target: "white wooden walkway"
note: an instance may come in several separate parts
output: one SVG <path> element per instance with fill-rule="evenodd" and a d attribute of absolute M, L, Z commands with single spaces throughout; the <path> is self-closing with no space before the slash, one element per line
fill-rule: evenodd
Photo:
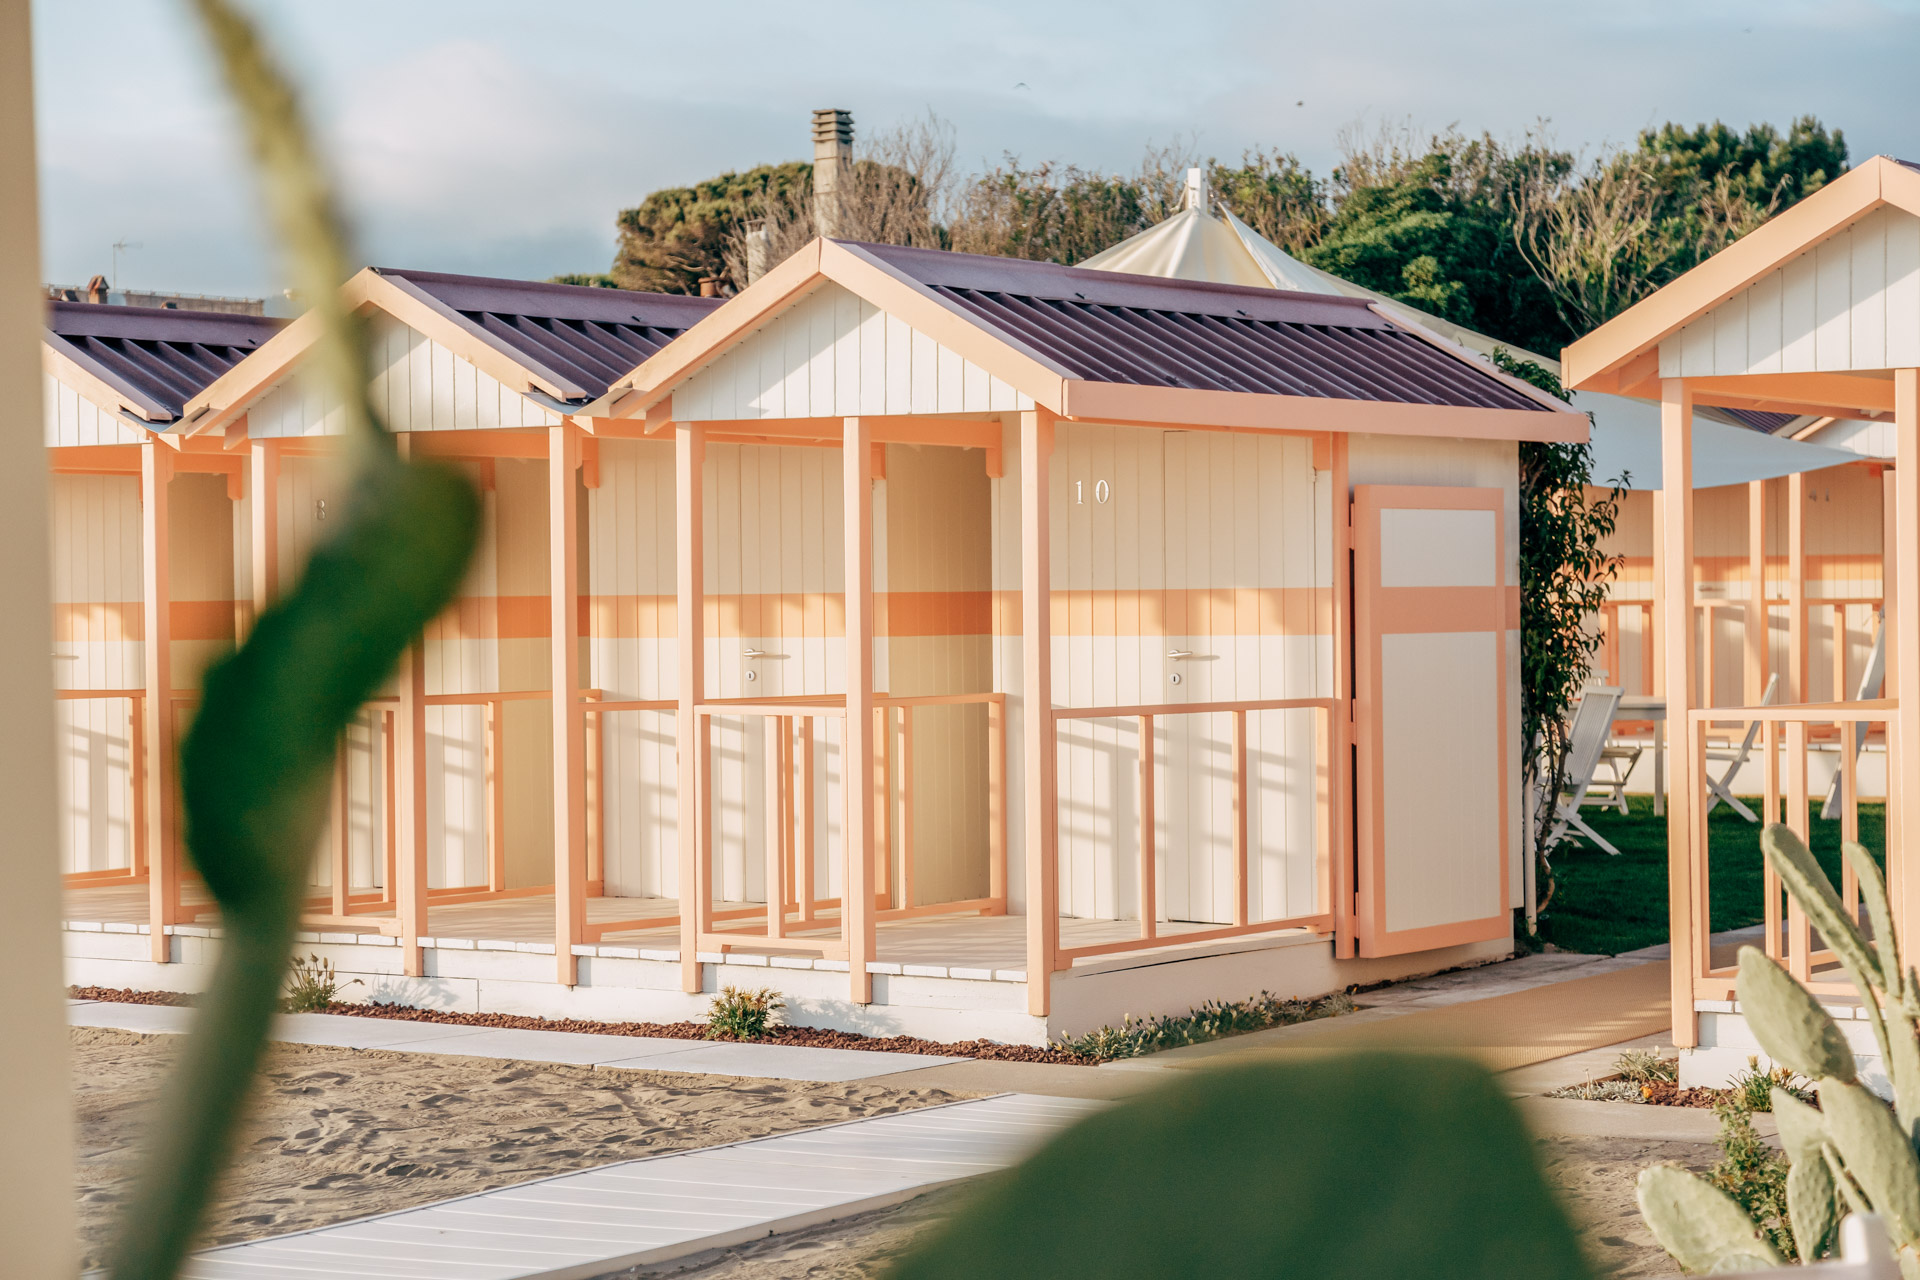
<path fill-rule="evenodd" d="M 904 1200 L 936 1186 L 1000 1169 L 1020 1159 L 1051 1136 L 1106 1104 L 1012 1093 L 727 1145 L 609 1165 L 348 1223 L 210 1250 L 191 1258 L 182 1275 L 194 1280 L 580 1280 L 825 1222 Z"/>

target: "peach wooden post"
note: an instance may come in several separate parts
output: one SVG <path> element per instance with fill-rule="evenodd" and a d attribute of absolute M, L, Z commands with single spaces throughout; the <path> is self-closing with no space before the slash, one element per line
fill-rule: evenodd
<path fill-rule="evenodd" d="M 1808 602 L 1806 596 L 1806 560 L 1805 556 L 1806 494 L 1804 473 L 1796 472 L 1788 477 L 1788 681 L 1783 703 L 1809 702 Z M 1786 724 L 1787 825 L 1804 838 L 1807 834 L 1807 723 L 1797 721 Z M 1797 903 L 1789 901 L 1788 926 L 1792 942 L 1791 964 L 1804 965 L 1806 921 Z M 1807 976 L 1796 969 L 1796 976 Z"/>
<path fill-rule="evenodd" d="M 1335 828 L 1329 834 L 1331 865 L 1328 885 L 1335 919 L 1335 959 L 1352 959 L 1357 954 L 1357 930 L 1353 886 L 1353 809 L 1347 798 L 1351 781 L 1352 700 L 1351 633 L 1351 541 L 1349 467 L 1350 437 L 1345 433 L 1333 434 L 1330 461 L 1333 563 L 1332 621 L 1333 685 L 1331 692 L 1335 704 L 1330 737 L 1333 750 L 1328 762 Z M 1522 847 L 1529 852 L 1525 879 L 1530 920 L 1537 909 L 1537 888 L 1532 857 L 1533 835 L 1530 831 Z"/>
<path fill-rule="evenodd" d="M 1146 940 L 1155 937 L 1157 925 L 1157 819 L 1155 803 L 1155 718 L 1150 715 L 1136 717 L 1139 742 L 1138 773 L 1140 836 L 1140 859 L 1138 889 L 1140 936 Z"/>
<path fill-rule="evenodd" d="M 1051 977 L 1058 943 L 1056 786 L 1057 765 L 1051 695 L 1051 623 L 1049 489 L 1055 418 L 1050 412 L 1038 409 L 1021 412 L 1022 675 L 1023 799 L 1027 893 L 1027 977 L 1029 1013 L 1040 1018 L 1049 1013 Z"/>
<path fill-rule="evenodd" d="M 885 791 L 875 785 L 876 764 L 872 576 L 872 444 L 870 423 L 858 417 L 844 420 L 842 447 L 844 520 L 845 662 L 848 701 L 844 732 L 846 793 L 845 836 L 846 860 L 842 905 L 852 1001 L 870 1003 L 872 986 L 867 964 L 875 958 L 874 877 L 876 801 Z"/>
<path fill-rule="evenodd" d="M 1905 622 L 1894 628 L 1896 727 L 1890 747 L 1897 782 L 1889 787 L 1889 798 L 1900 800 L 1897 829 L 1891 821 L 1887 828 L 1899 837 L 1889 841 L 1888 866 L 1894 877 L 1895 916 L 1903 933 L 1902 944 L 1910 950 L 1920 936 L 1920 875 L 1905 862 L 1909 850 L 1920 850 L 1920 830 L 1914 830 L 1920 807 L 1903 801 L 1920 793 L 1920 627 Z M 1896 465 L 1893 472 L 1897 499 L 1894 554 L 1895 586 L 1891 596 L 1904 608 L 1920 601 L 1920 369 L 1895 370 Z M 1892 608 L 1888 610 L 1889 625 L 1894 623 Z"/>
<path fill-rule="evenodd" d="M 428 930 L 427 894 L 428 884 L 427 758 L 425 645 L 424 636 L 406 649 L 396 668 L 395 757 L 397 777 L 393 789 L 396 837 L 392 892 L 395 904 L 404 973 L 411 977 L 425 974 L 421 940 Z M 396 440 L 403 457 L 411 453 L 410 436 L 401 433 Z"/>
<path fill-rule="evenodd" d="M 277 505 L 281 447 L 277 439 L 249 441 L 249 482 L 248 487 L 251 572 L 251 590 L 255 620 L 263 613 L 277 595 L 279 562 Z"/>
<path fill-rule="evenodd" d="M 1664 611 L 1660 619 L 1668 739 L 1679 775 L 1667 805 L 1668 822 L 1671 941 L 1670 998 L 1674 1041 L 1681 1048 L 1697 1044 L 1697 1024 L 1693 1007 L 1693 982 L 1703 941 L 1696 936 L 1699 895 L 1692 814 L 1701 804 L 1702 781 L 1691 717 L 1694 646 L 1690 584 L 1693 555 L 1692 394 L 1681 380 L 1662 380 L 1662 486 L 1658 498 L 1660 533 L 1657 583 L 1664 581 Z"/>
<path fill-rule="evenodd" d="M 179 851 L 175 844 L 177 792 L 171 652 L 169 545 L 169 487 L 173 471 L 173 448 L 150 438 L 142 444 L 143 654 L 146 722 L 144 736 L 148 756 L 145 778 L 149 791 L 145 809 L 149 863 L 149 922 L 152 960 L 163 964 L 170 959 L 169 927 L 176 923 L 179 909 Z"/>
<path fill-rule="evenodd" d="M 1765 481 L 1756 480 L 1748 483 L 1748 560 L 1749 594 L 1744 619 L 1744 666 L 1743 701 L 1748 706 L 1757 705 L 1763 695 L 1768 661 L 1767 643 L 1768 621 L 1765 591 Z"/>
<path fill-rule="evenodd" d="M 506 858 L 504 845 L 504 705 L 499 698 L 489 698 L 482 704 L 484 737 L 483 758 L 483 795 L 486 811 L 485 849 L 487 858 L 489 890 L 499 892 L 506 888 Z"/>
<path fill-rule="evenodd" d="M 548 430 L 549 585 L 551 654 L 551 682 L 555 912 L 555 947 L 557 982 L 571 986 L 577 982 L 578 962 L 572 949 L 585 939 L 586 857 L 586 758 L 579 623 L 579 570 L 577 474 L 581 465 L 581 431 L 570 419 Z"/>
<path fill-rule="evenodd" d="M 707 905 L 699 901 L 702 889 L 699 813 L 706 799 L 698 792 L 700 731 L 696 706 L 705 695 L 704 632 L 703 486 L 705 432 L 701 424 L 675 423 L 676 465 L 675 471 L 677 680 L 678 684 L 677 741 L 677 824 L 680 937 L 683 991 L 697 994 L 703 986 L 698 951 L 700 921 Z"/>

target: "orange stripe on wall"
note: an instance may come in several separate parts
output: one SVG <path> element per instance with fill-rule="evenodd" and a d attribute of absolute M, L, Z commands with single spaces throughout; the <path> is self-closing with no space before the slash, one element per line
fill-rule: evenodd
<path fill-rule="evenodd" d="M 53 605 L 55 641 L 65 643 L 100 642 L 138 642 L 144 638 L 144 609 L 141 601 L 63 602 Z M 237 613 L 234 601 L 173 601 L 170 607 L 170 624 L 174 640 L 191 641 L 234 640 Z"/>

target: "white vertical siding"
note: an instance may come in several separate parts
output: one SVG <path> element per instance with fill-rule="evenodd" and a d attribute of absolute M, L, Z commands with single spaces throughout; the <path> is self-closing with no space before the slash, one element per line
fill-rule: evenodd
<path fill-rule="evenodd" d="M 1920 217 L 1885 206 L 1870 213 L 1745 288 L 1666 339 L 1659 348 L 1662 377 L 1728 376 L 1755 373 L 1869 370 L 1920 366 Z"/>
<path fill-rule="evenodd" d="M 424 334 L 388 317 L 379 316 L 376 322 L 370 400 L 389 428 L 396 431 L 468 430 L 502 428 L 537 428 L 556 425 L 560 418 Z M 298 371 L 259 397 L 248 409 L 250 435 L 259 438 L 336 434 L 342 429 L 338 412 Z"/>
<path fill-rule="evenodd" d="M 1030 409 L 1034 402 L 976 365 L 839 286 L 829 282 L 772 319 L 674 391 L 674 416 L 684 421 L 898 414 L 935 414 Z"/>
<path fill-rule="evenodd" d="M 45 443 L 50 447 L 120 444 L 138 444 L 151 437 L 148 431 L 104 410 L 50 374 L 43 374 L 42 405 Z"/>

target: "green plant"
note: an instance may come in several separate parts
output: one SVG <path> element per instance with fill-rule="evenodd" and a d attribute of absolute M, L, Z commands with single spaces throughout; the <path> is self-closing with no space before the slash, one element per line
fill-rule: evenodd
<path fill-rule="evenodd" d="M 1129 1058 L 1253 1031 L 1353 1012 L 1353 998 L 1343 991 L 1315 1000 L 1282 999 L 1266 991 L 1250 999 L 1237 1001 L 1209 1001 L 1185 1015 L 1165 1015 L 1139 1020 L 1128 1014 L 1120 1027 L 1106 1026 L 1075 1036 L 1063 1036 L 1054 1043 L 1060 1050 L 1083 1057 L 1105 1060 Z"/>
<path fill-rule="evenodd" d="M 333 1004 L 344 986 L 361 985 L 358 978 L 341 984 L 330 960 L 310 954 L 306 959 L 294 956 L 282 1006 L 289 1013 L 324 1011 Z"/>
<path fill-rule="evenodd" d="M 1813 1262 L 1829 1250 L 1842 1211 L 1878 1214 L 1907 1276 L 1920 1272 L 1920 1160 L 1915 1141 L 1920 1108 L 1920 975 L 1902 965 L 1884 883 L 1873 857 L 1859 843 L 1843 843 L 1842 857 L 1855 876 L 1872 926 L 1873 942 L 1864 936 L 1804 843 L 1785 826 L 1768 826 L 1760 841 L 1768 863 L 1852 980 L 1893 1089 L 1892 1109 L 1860 1083 L 1854 1053 L 1836 1023 L 1814 995 L 1771 959 L 1750 946 L 1739 953 L 1737 991 L 1744 1016 L 1758 1043 L 1777 1067 L 1814 1081 L 1820 1110 L 1776 1084 L 1770 1090 L 1770 1102 L 1788 1163 L 1784 1188 L 1785 1219 L 1797 1257 Z M 1702 1271 L 1779 1266 L 1778 1219 L 1753 1210 L 1713 1181 L 1665 1165 L 1643 1172 L 1638 1186 L 1641 1210 L 1658 1241 L 1689 1270 Z"/>
<path fill-rule="evenodd" d="M 784 1000 L 772 988 L 748 989 L 726 986 L 713 999 L 709 1007 L 707 1039 L 753 1040 L 765 1035 L 776 1015 L 784 1006 Z"/>
<path fill-rule="evenodd" d="M 1713 1185 L 1735 1201 L 1761 1231 L 1770 1246 L 1785 1259 L 1798 1257 L 1788 1222 L 1787 1188 L 1790 1162 L 1762 1138 L 1751 1121 L 1752 1109 L 1737 1095 L 1714 1106 L 1722 1127 L 1717 1139 L 1723 1155 L 1706 1176 Z"/>
<path fill-rule="evenodd" d="M 1747 1112 L 1771 1112 L 1773 1091 L 1779 1090 L 1802 1102 L 1814 1102 L 1814 1094 L 1807 1081 L 1784 1067 L 1760 1068 L 1757 1055 L 1751 1055 L 1746 1069 L 1730 1078 L 1727 1089 L 1732 1104 Z"/>
<path fill-rule="evenodd" d="M 1542 1179 L 1536 1146 L 1497 1081 L 1483 1067 L 1461 1058 L 1369 1053 L 1274 1061 L 1172 1075 L 1172 1083 L 1092 1115 L 1012 1170 L 985 1180 L 947 1223 L 920 1240 L 889 1274 L 891 1280 L 1036 1280 L 1097 1275 L 1106 1280 L 1251 1280 L 1285 1276 L 1332 1280 L 1459 1280 L 1482 1277 L 1571 1280 L 1591 1274 L 1565 1212 Z"/>
<path fill-rule="evenodd" d="M 185 847 L 221 913 L 223 936 L 214 972 L 191 1033 L 162 1094 L 106 1270 L 116 1280 L 167 1280 L 176 1275 L 200 1228 L 213 1189 L 227 1163 L 280 996 L 320 830 L 337 741 L 351 718 L 388 678 L 398 658 L 456 592 L 478 535 L 479 505 L 472 486 L 451 469 L 405 462 L 367 400 L 370 374 L 365 326 L 344 307 L 338 288 L 351 260 L 335 201 L 287 79 L 231 0 L 192 0 L 240 116 L 271 224 L 284 246 L 293 293 L 311 302 L 313 389 L 339 407 L 350 496 L 293 588 L 261 614 L 242 646 L 205 672 L 200 707 L 179 752 Z"/>
<path fill-rule="evenodd" d="M 1615 1071 L 1630 1081 L 1644 1085 L 1659 1083 L 1678 1083 L 1678 1060 L 1664 1057 L 1654 1050 L 1629 1050 L 1618 1055 L 1614 1064 Z"/>

